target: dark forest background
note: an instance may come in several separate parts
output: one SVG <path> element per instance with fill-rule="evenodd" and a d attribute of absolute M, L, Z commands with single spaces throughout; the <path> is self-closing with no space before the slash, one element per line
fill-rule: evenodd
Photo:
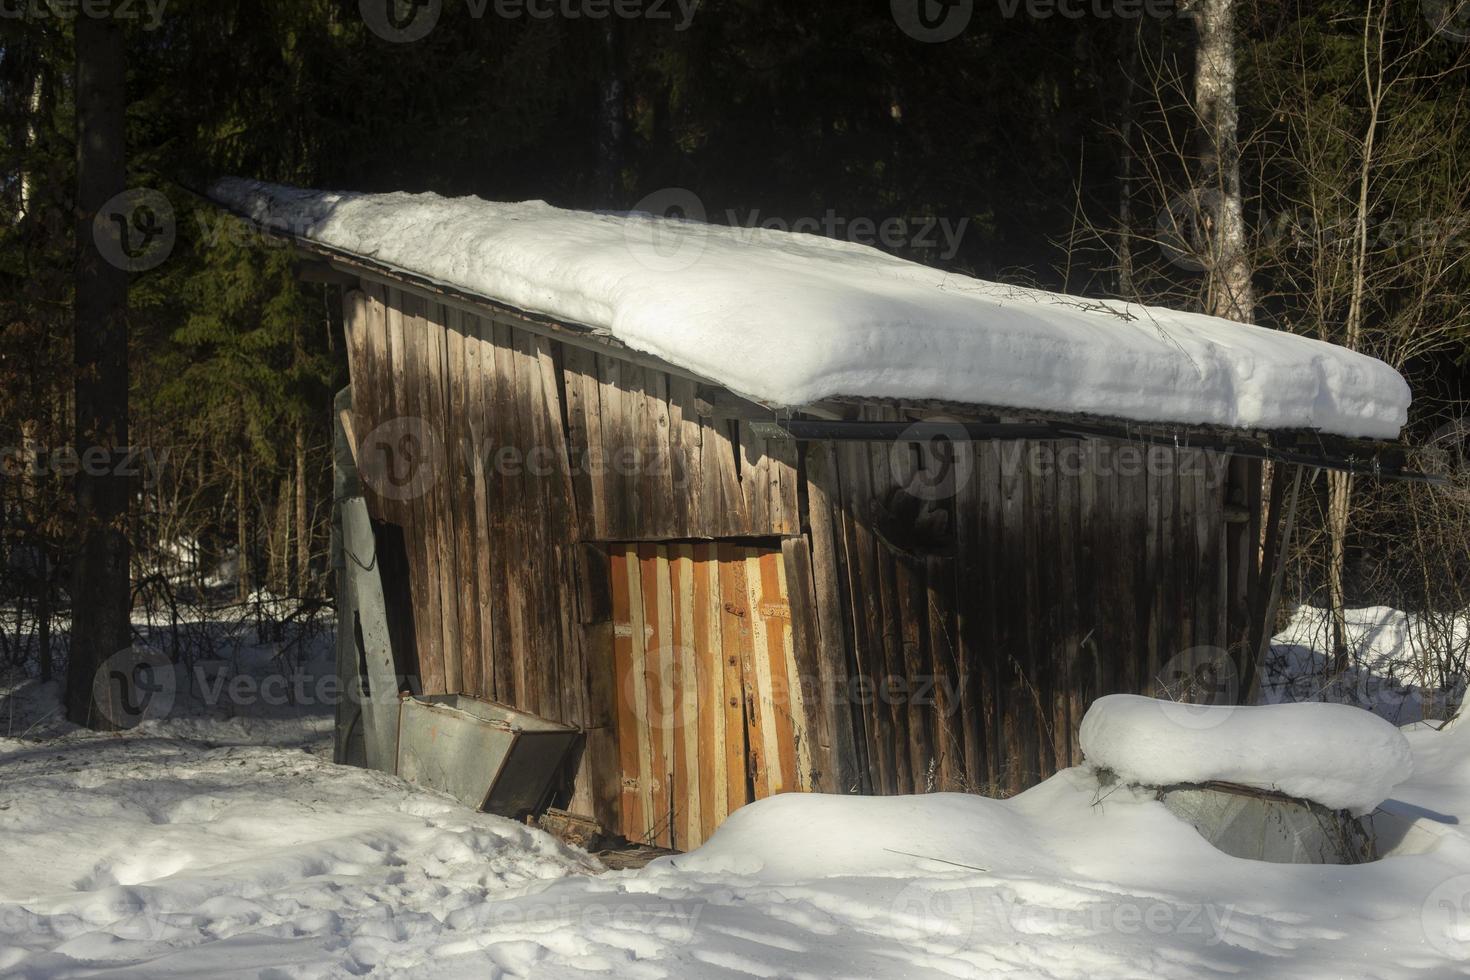
<path fill-rule="evenodd" d="M 1067 16 L 1034 2 L 924 3 L 930 15 L 970 11 L 964 29 L 937 43 L 903 30 L 903 1 L 786 3 L 773 0 L 703 0 L 684 30 L 680 8 L 665 2 L 668 18 L 505 17 L 462 0 L 443 0 L 435 29 L 411 44 L 380 37 L 356 0 L 170 0 L 156 13 L 139 0 L 125 24 L 127 186 L 165 195 L 176 240 L 162 262 L 129 279 L 131 435 L 141 471 L 129 525 L 135 602 L 165 608 L 185 594 L 243 602 L 259 591 L 329 602 L 330 403 L 345 377 L 336 289 L 295 281 L 287 252 L 261 246 L 197 196 L 214 179 L 229 174 L 331 189 L 431 191 L 613 210 L 661 204 L 675 187 L 693 192 L 711 222 L 901 228 L 880 246 L 919 261 L 994 279 L 1217 311 L 1208 264 L 1210 205 L 1196 93 L 1200 33 L 1187 4 L 1086 3 Z M 1255 322 L 1346 343 L 1388 360 L 1409 376 L 1419 398 L 1409 437 L 1457 487 L 1357 486 L 1345 537 L 1345 602 L 1444 611 L 1470 606 L 1470 500 L 1463 483 L 1466 348 L 1470 338 L 1470 18 L 1456 1 L 1233 0 L 1241 198 Z M 52 672 L 64 662 L 75 543 L 75 502 L 65 450 L 75 441 L 76 22 L 39 0 L 10 0 L 0 24 L 0 418 L 4 637 L 0 663 Z M 1294 598 L 1324 604 L 1332 556 L 1327 479 L 1313 487 L 1292 572 Z M 406 24 L 417 7 L 395 0 L 396 15 Z"/>

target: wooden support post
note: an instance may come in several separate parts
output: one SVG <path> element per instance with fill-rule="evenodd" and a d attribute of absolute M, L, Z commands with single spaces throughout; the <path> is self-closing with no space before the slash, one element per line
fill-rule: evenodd
<path fill-rule="evenodd" d="M 1268 650 L 1283 583 L 1286 559 L 1294 532 L 1303 466 L 1285 464 L 1277 464 L 1273 469 L 1265 548 L 1253 598 L 1252 632 L 1245 661 L 1242 665 L 1239 699 L 1242 704 L 1255 703 L 1259 690 L 1261 664 Z"/>

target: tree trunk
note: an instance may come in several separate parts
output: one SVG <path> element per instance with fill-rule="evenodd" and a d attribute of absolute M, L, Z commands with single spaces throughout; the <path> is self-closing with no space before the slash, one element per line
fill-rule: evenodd
<path fill-rule="evenodd" d="M 603 207 L 614 207 L 619 204 L 624 134 L 625 89 L 623 73 L 622 42 L 618 18 L 609 18 L 600 26 L 602 47 L 603 69 L 599 89 L 598 123 L 596 167 L 596 192 Z"/>
<path fill-rule="evenodd" d="M 307 474 L 307 447 L 305 425 L 298 421 L 295 436 L 295 515 L 297 548 L 296 579 L 296 595 L 305 596 L 309 585 L 312 540 L 308 517 Z"/>
<path fill-rule="evenodd" d="M 1332 657 L 1331 674 L 1340 674 L 1348 665 L 1348 651 L 1346 638 L 1344 574 L 1345 570 L 1346 536 L 1349 524 L 1353 478 L 1351 473 L 1332 471 L 1328 473 L 1328 499 L 1327 526 L 1330 550 L 1328 571 L 1329 601 L 1332 623 Z"/>
<path fill-rule="evenodd" d="M 125 52 L 122 25 L 113 18 L 88 16 L 75 19 L 78 193 L 76 214 L 75 433 L 77 450 L 85 455 L 104 449 L 110 460 L 106 466 L 84 466 L 75 479 L 77 542 L 74 567 L 72 637 L 66 684 L 66 713 L 73 722 L 100 728 L 115 728 L 119 714 L 93 702 L 93 676 L 109 657 L 130 646 L 130 605 L 128 517 L 131 483 L 120 463 L 129 440 L 127 291 L 128 273 L 105 259 L 94 235 L 94 221 L 106 202 L 125 190 Z"/>
<path fill-rule="evenodd" d="M 235 479 L 236 491 L 237 570 L 237 597 L 242 603 L 248 599 L 251 587 L 250 580 L 249 543 L 247 512 L 246 474 L 245 457 L 242 450 L 236 457 Z"/>
<path fill-rule="evenodd" d="M 1200 128 L 1200 162 L 1199 203 L 1208 233 L 1207 274 L 1209 278 L 1207 312 L 1243 323 L 1253 322 L 1254 302 L 1250 261 L 1247 253 L 1240 171 L 1234 28 L 1234 0 L 1198 0 L 1189 7 L 1197 29 L 1195 106 Z"/>
<path fill-rule="evenodd" d="M 24 148 L 27 154 L 34 149 L 38 138 L 40 118 L 44 102 L 45 76 L 43 71 L 37 69 L 27 103 L 27 117 L 25 125 Z M 19 179 L 19 217 L 24 219 L 31 213 L 34 196 L 34 174 L 30 168 L 32 164 L 29 159 L 25 159 Z"/>

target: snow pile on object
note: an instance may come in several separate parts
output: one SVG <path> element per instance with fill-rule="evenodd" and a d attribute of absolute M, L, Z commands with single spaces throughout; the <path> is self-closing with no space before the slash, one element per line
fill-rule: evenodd
<path fill-rule="evenodd" d="M 1405 422 L 1411 393 L 1401 376 L 1379 360 L 1311 339 L 1205 316 L 990 283 L 901 260 L 875 249 L 816 236 L 652 217 L 562 210 L 541 202 L 505 203 L 423 194 L 358 194 L 321 192 L 228 178 L 213 187 L 213 199 L 263 225 L 512 306 L 606 331 L 623 342 L 757 400 L 779 406 L 799 406 L 835 396 L 930 399 L 1138 420 L 1267 429 L 1310 428 L 1352 437 L 1395 438 Z"/>
<path fill-rule="evenodd" d="M 1081 749 L 1093 767 L 1111 770 L 1127 783 L 1160 786 L 1218 781 L 1278 792 L 1359 814 L 1371 811 L 1413 772 L 1413 759 L 1407 740 L 1394 726 L 1365 710 L 1341 704 L 1311 703 L 1242 707 L 1183 704 L 1130 695 L 1110 695 L 1097 700 L 1089 709 L 1080 728 Z"/>

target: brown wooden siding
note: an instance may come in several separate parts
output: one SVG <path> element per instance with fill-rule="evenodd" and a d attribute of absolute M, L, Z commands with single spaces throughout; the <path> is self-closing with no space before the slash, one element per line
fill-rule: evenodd
<path fill-rule="evenodd" d="M 1105 692 L 1154 690 L 1165 665 L 1191 646 L 1226 646 L 1226 610 L 1238 633 L 1250 524 L 1224 525 L 1224 488 L 1214 456 L 1190 449 L 1157 449 L 1154 467 L 1119 467 L 1119 454 L 1144 452 L 1141 446 L 1104 440 L 907 445 L 765 441 L 747 423 L 720 417 L 691 380 L 454 309 L 396 289 L 367 284 L 346 301 L 354 419 L 371 515 L 404 529 L 416 661 L 424 691 L 472 693 L 584 726 L 589 734 L 571 806 L 625 831 L 621 774 L 630 747 L 619 738 L 612 568 L 606 544 L 777 541 L 791 605 L 789 627 L 807 721 L 811 787 L 824 791 L 891 793 L 954 789 L 1010 794 L 1079 759 L 1074 733 L 1088 702 Z M 386 479 L 412 469 L 401 455 L 410 436 L 433 458 L 421 494 Z M 1067 455 L 1072 471 L 1030 464 L 1036 452 Z M 918 417 L 896 405 L 862 409 L 874 420 Z"/>

